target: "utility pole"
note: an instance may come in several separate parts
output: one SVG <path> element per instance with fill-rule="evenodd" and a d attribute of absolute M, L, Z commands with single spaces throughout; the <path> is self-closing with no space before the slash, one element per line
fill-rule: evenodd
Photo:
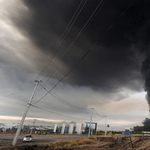
<path fill-rule="evenodd" d="M 91 124 L 92 120 L 93 110 L 95 108 L 91 108 L 91 112 L 90 123 L 89 129 L 88 138 L 90 137 L 91 128 Z"/>
<path fill-rule="evenodd" d="M 107 133 L 106 128 L 106 116 L 102 116 L 105 117 L 105 137 L 106 135 L 106 131 Z"/>
<path fill-rule="evenodd" d="M 2 141 L 4 133 L 6 130 L 5 128 L 2 129 L 3 131 L 1 138 L 1 142 Z"/>
<path fill-rule="evenodd" d="M 31 133 L 32 135 L 32 132 L 34 125 L 36 121 L 36 119 L 34 119 L 32 128 L 31 129 L 30 135 Z"/>
<path fill-rule="evenodd" d="M 40 81 L 41 82 L 43 81 L 39 80 L 41 81 L 35 80 L 36 84 L 30 99 L 28 103 L 25 111 L 21 121 L 18 128 L 13 140 L 12 144 L 13 146 L 16 145 L 18 137 L 22 128 L 25 118 L 28 112 L 30 106 L 35 93 L 37 87 Z"/>

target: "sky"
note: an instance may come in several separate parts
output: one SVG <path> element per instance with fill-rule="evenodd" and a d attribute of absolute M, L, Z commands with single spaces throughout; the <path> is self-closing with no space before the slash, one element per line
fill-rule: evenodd
<path fill-rule="evenodd" d="M 34 88 L 35 84 L 34 80 L 43 80 L 39 84 L 32 102 L 36 107 L 31 106 L 27 115 L 25 123 L 29 125 L 35 117 L 41 123 L 67 121 L 85 122 L 89 121 L 91 112 L 90 108 L 94 108 L 93 113 L 93 121 L 98 122 L 99 126 L 103 129 L 105 116 L 108 124 L 110 125 L 110 129 L 117 130 L 121 130 L 126 127 L 132 127 L 137 125 L 141 125 L 144 119 L 149 117 L 150 93 L 150 65 L 149 38 L 150 31 L 149 8 L 150 2 L 147 0 L 143 1 L 137 0 L 133 1 L 127 0 L 118 1 L 104 0 L 67 0 L 63 1 L 57 0 L 10 0 L 0 0 L 0 78 L 1 82 L 0 87 L 0 111 L 0 123 L 17 123 L 21 119 Z M 51 90 L 51 93 L 46 92 Z"/>

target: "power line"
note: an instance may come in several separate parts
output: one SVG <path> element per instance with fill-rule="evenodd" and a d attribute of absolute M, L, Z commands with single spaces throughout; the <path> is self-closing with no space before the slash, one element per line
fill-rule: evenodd
<path fill-rule="evenodd" d="M 66 28 L 59 41 L 58 44 L 54 50 L 52 55 L 50 56 L 45 65 L 42 69 L 41 71 L 36 78 L 37 78 L 42 75 L 47 68 L 48 66 L 51 62 L 57 52 L 61 45 L 63 41 L 69 32 L 76 20 L 83 9 L 85 5 L 87 2 L 87 0 L 86 0 L 82 6 L 81 8 L 81 5 L 83 1 L 84 0 L 82 0 L 79 5 L 75 12 Z M 80 11 L 79 9 L 80 7 Z"/>
<path fill-rule="evenodd" d="M 94 121 L 99 121 L 103 119 L 102 117 L 101 119 L 95 120 L 91 120 Z"/>
<path fill-rule="evenodd" d="M 95 14 L 97 10 L 98 10 L 101 5 L 103 1 L 103 0 L 100 1 L 100 2 L 91 15 L 87 21 L 82 28 L 73 41 L 65 52 L 60 59 L 60 60 L 56 65 L 48 74 L 50 74 L 51 72 L 52 71 L 53 71 L 51 75 L 49 77 L 45 83 L 44 84 L 45 86 L 47 81 L 48 83 L 48 81 L 52 76 L 59 66 L 61 65 L 63 58 L 70 49 L 71 47 L 80 35 L 87 25 L 92 18 Z M 42 81 L 44 79 L 43 77 Z"/>
<path fill-rule="evenodd" d="M 87 2 L 87 0 L 85 1 L 83 5 L 82 4 L 82 2 L 83 4 L 83 0 L 82 0 L 76 10 L 70 21 L 61 37 L 59 41 L 57 46 L 56 46 L 55 51 L 54 50 L 53 53 L 52 57 L 50 56 L 44 67 L 42 69 L 35 79 L 36 79 L 41 75 L 42 75 L 50 63 L 54 56 L 57 52 L 55 52 L 56 51 L 58 50 L 64 39 L 65 38 L 72 27 L 79 15 L 83 9 L 85 5 Z M 15 92 L 13 93 L 12 93 L 8 95 L 4 96 L 6 97 L 9 97 L 14 95 L 15 94 L 20 92 Z M 82 8 L 80 10 L 79 9 L 80 7 Z M 40 90 L 36 93 L 37 94 Z M 80 6 L 82 5 L 83 6 L 82 7 Z M 26 87 L 29 88 L 31 87 Z M 79 11 L 78 13 L 78 9 Z M 1 97 L 0 99 L 2 99 Z"/>
<path fill-rule="evenodd" d="M 63 98 L 60 97 L 59 95 L 58 95 L 52 91 L 52 93 L 48 93 L 50 94 L 60 102 L 65 105 L 69 107 L 70 107 L 75 109 L 79 109 L 83 111 L 84 109 L 87 109 L 87 108 L 83 108 L 83 107 L 81 108 L 81 107 L 77 107 L 77 106 L 71 104 L 63 99 Z M 42 102 L 43 104 L 45 104 L 51 107 L 52 108 L 56 109 L 56 110 L 60 110 L 60 109 L 57 108 L 46 103 L 43 102 L 43 101 L 39 101 Z M 57 97 L 54 96 L 53 94 L 55 94 Z M 37 103 L 37 101 L 35 103 L 32 104 L 36 104 Z M 48 90 L 46 90 L 46 88 L 45 89 L 47 92 Z M 45 88 L 41 85 L 42 87 Z M 52 93 L 53 93 L 53 94 Z M 35 99 L 35 98 L 34 98 Z M 62 111 L 62 110 L 61 110 Z M 63 111 L 64 112 L 64 111 Z M 86 114 L 87 114 L 87 113 Z"/>
<path fill-rule="evenodd" d="M 118 20 L 119 22 L 119 20 L 126 12 L 135 2 L 137 0 L 133 0 L 131 4 L 126 8 L 126 10 L 121 13 L 121 14 L 110 26 L 102 35 L 90 48 L 79 60 L 65 75 L 51 88 L 52 89 L 48 91 L 38 102 L 44 98 L 46 95 L 47 97 L 47 94 L 51 92 L 54 88 L 56 88 L 59 83 L 67 76 L 68 76 L 75 67 L 84 59 L 93 48 L 106 34 L 116 23 Z"/>
<path fill-rule="evenodd" d="M 9 97 L 13 96 L 18 93 L 19 93 L 20 89 L 19 91 L 17 91 L 13 93 L 3 96 L 5 97 Z M 28 88 L 34 87 L 34 85 L 27 87 Z M 0 99 L 3 99 L 3 97 L 0 97 Z M 24 88 L 23 90 L 25 90 Z"/>
<path fill-rule="evenodd" d="M 100 115 L 95 109 L 94 107 L 94 110 L 99 117 L 102 117 L 102 118 L 101 118 L 97 120 L 91 120 L 94 121 L 99 121 L 103 119 L 104 116 L 105 117 L 107 116 L 103 115 Z"/>
<path fill-rule="evenodd" d="M 82 109 L 82 110 L 86 108 L 83 108 L 73 105 L 66 101 L 54 92 L 52 90 L 50 93 L 49 90 L 47 90 L 44 86 L 40 84 L 43 88 L 45 90 L 48 92 L 49 92 L 49 94 L 51 95 L 55 98 L 60 102 L 63 103 L 63 104 L 68 106 L 72 108 L 78 109 Z M 37 101 L 33 104 L 35 104 L 39 102 L 39 100 L 40 102 L 42 98 L 43 100 L 43 97 L 41 98 Z"/>
<path fill-rule="evenodd" d="M 95 109 L 94 107 L 94 110 L 98 116 L 102 117 L 106 117 L 106 115 L 100 115 Z"/>
<path fill-rule="evenodd" d="M 83 108 L 73 105 L 68 102 L 67 102 L 57 94 L 55 92 L 51 91 L 52 93 L 53 94 L 63 101 L 63 102 L 67 103 L 71 106 L 77 109 L 83 109 Z"/>
<path fill-rule="evenodd" d="M 97 112 L 94 108 L 94 110 L 98 116 L 100 116 L 98 112 L 97 114 Z"/>
<path fill-rule="evenodd" d="M 57 52 L 63 42 L 63 41 L 68 34 L 70 30 L 74 24 L 79 15 L 83 9 L 85 5 L 87 2 L 87 0 L 85 1 L 80 10 L 79 9 L 81 5 L 83 1 L 84 0 L 82 0 L 75 12 L 66 28 L 59 41 L 57 46 L 55 48 L 55 50 L 54 50 L 52 55 L 50 56 L 45 65 L 41 71 L 36 78 L 37 78 L 42 75 L 49 65 Z M 37 93 L 41 91 L 42 88 L 37 92 Z M 55 69 L 54 67 L 51 71 L 54 69 Z M 44 79 L 43 77 L 42 81 Z M 46 75 L 47 76 L 49 73 Z M 78 11 L 79 10 L 79 13 Z"/>
<path fill-rule="evenodd" d="M 64 104 L 72 108 L 73 107 L 74 108 L 81 109 L 82 110 L 86 108 L 84 108 L 78 107 L 67 102 L 55 93 L 52 91 L 50 91 L 52 92 L 48 94 L 50 94 L 54 97 L 59 101 Z M 103 116 L 98 114 L 98 112 L 94 109 L 96 108 L 93 108 L 96 113 L 99 117 L 103 117 Z M 57 108 L 50 105 L 50 107 L 55 108 L 53 109 L 59 110 Z M 54 94 L 59 97 L 61 99 L 59 100 L 58 98 L 54 96 L 53 95 Z M 47 92 L 49 91 L 44 87 L 41 85 Z M 34 103 L 34 104 L 38 103 L 39 99 L 38 101 Z M 49 105 L 43 102 L 41 103 L 43 103 L 47 105 Z M 61 102 L 61 100 L 62 100 L 62 101 Z M 64 102 L 66 103 L 63 103 Z M 86 114 L 87 114 L 87 113 L 86 112 Z M 101 120 L 101 119 L 100 118 L 100 120 Z M 52 94 L 52 93 L 53 93 L 53 94 Z"/>
<path fill-rule="evenodd" d="M 56 65 L 48 74 L 50 74 L 52 71 L 52 73 L 49 77 L 47 81 L 44 83 L 48 82 L 48 81 L 52 76 L 57 69 L 61 64 L 63 59 L 67 52 L 69 52 L 71 48 L 80 35 L 88 24 L 95 14 L 97 10 L 98 10 L 101 5 L 103 1 L 103 0 L 100 1 L 100 2 L 95 9 L 89 18 L 80 31 L 72 42 L 67 49 L 60 59 L 60 60 Z"/>
<path fill-rule="evenodd" d="M 59 98 L 55 97 L 51 94 L 51 96 L 52 96 L 60 102 L 65 105 L 72 108 L 75 108 L 75 107 L 73 107 L 74 105 L 72 105 L 70 103 L 66 102 L 65 100 L 62 99 L 60 100 Z M 40 102 L 49 106 L 55 109 L 58 110 L 58 108 L 55 107 L 45 103 L 42 101 L 40 101 Z M 34 103 L 32 104 L 36 104 L 37 102 Z M 63 100 L 62 102 L 61 100 Z M 65 102 L 63 102 L 64 100 Z M 34 99 L 35 99 L 35 98 Z M 66 102 L 66 103 L 65 102 Z M 60 110 L 60 109 L 59 109 Z"/>
<path fill-rule="evenodd" d="M 35 105 L 31 104 L 31 106 L 36 107 L 34 108 L 40 109 L 44 111 L 48 112 L 62 116 L 69 118 L 76 119 L 80 119 L 81 121 L 81 118 L 77 118 L 69 116 L 68 116 L 61 114 L 48 110 L 44 108 L 39 107 Z M 82 120 L 84 120 L 83 118 Z"/>
<path fill-rule="evenodd" d="M 44 104 L 47 106 L 51 107 L 52 109 L 59 110 L 60 112 L 60 107 L 59 109 L 55 107 L 50 104 L 50 105 L 42 101 L 40 102 Z M 67 112 L 62 110 L 61 110 L 63 112 Z"/>

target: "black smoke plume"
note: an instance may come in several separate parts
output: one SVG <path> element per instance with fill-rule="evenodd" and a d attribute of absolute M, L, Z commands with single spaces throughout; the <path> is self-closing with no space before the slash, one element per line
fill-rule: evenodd
<path fill-rule="evenodd" d="M 143 83 L 141 71 L 145 81 L 145 89 L 147 92 L 147 97 L 149 104 L 150 86 L 150 82 L 149 57 L 146 58 L 149 47 L 150 35 L 150 1 L 146 0 L 143 1 L 137 0 L 134 4 L 122 17 L 100 42 L 96 45 L 85 59 L 67 76 L 63 82 L 67 82 L 68 84 L 80 86 L 85 86 L 97 89 L 108 93 L 120 91 L 122 89 L 129 89 L 135 91 L 143 91 Z M 13 23 L 38 47 L 41 52 L 51 55 L 52 51 L 53 50 L 75 11 L 80 2 L 79 0 L 66 1 L 54 0 L 31 0 L 22 0 L 28 9 L 28 14 L 24 15 L 21 17 L 13 19 Z M 116 0 L 106 0 L 105 2 L 88 25 L 74 45 L 69 54 L 68 53 L 63 61 L 64 66 L 60 66 L 58 74 L 57 71 L 53 77 L 58 80 L 67 72 L 64 68 L 71 68 L 110 26 L 121 13 L 131 4 L 131 0 L 124 0 L 120 1 Z M 88 19 L 100 1 L 98 0 L 93 1 L 89 0 L 88 2 L 67 36 L 64 41 L 55 57 L 58 61 L 67 48 L 74 39 Z M 143 58 L 146 60 L 142 63 Z M 40 64 L 36 63 L 37 67 Z M 143 68 L 141 70 L 141 63 Z"/>
<path fill-rule="evenodd" d="M 144 88 L 147 93 L 146 98 L 148 102 L 150 108 L 150 55 L 149 58 L 148 56 L 142 64 L 142 70 L 141 71 L 145 80 L 145 87 Z"/>
<path fill-rule="evenodd" d="M 144 118 L 146 119 L 142 122 L 144 126 L 146 125 L 150 125 L 150 119 L 148 118 Z"/>

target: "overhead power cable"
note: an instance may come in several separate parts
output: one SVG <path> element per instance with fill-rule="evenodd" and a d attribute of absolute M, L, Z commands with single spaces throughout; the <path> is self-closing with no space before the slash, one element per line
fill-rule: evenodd
<path fill-rule="evenodd" d="M 103 119 L 103 117 L 107 117 L 104 115 L 100 115 L 95 109 L 94 107 L 94 109 L 95 113 L 100 117 L 102 117 L 100 119 L 96 120 L 91 120 L 94 121 L 99 121 Z"/>
<path fill-rule="evenodd" d="M 106 115 L 100 115 L 95 109 L 94 107 L 94 110 L 99 117 L 106 117 Z"/>
<path fill-rule="evenodd" d="M 63 109 L 60 110 L 60 108 L 57 108 L 53 106 L 50 104 L 50 105 L 42 101 L 40 102 L 44 104 L 47 106 L 51 107 L 51 108 L 56 110 L 59 111 L 57 110 L 64 112 L 67 112 L 62 110 Z"/>
<path fill-rule="evenodd" d="M 73 105 L 66 101 L 54 92 L 52 90 L 50 93 L 49 90 L 47 90 L 44 86 L 40 84 L 43 88 L 45 90 L 48 92 L 49 92 L 50 95 L 51 95 L 55 98 L 60 102 L 63 103 L 63 104 L 75 109 L 81 109 L 82 110 L 86 108 L 81 108 L 77 106 Z M 39 100 L 34 103 L 34 104 L 38 103 L 41 99 L 39 99 Z"/>
<path fill-rule="evenodd" d="M 59 62 L 55 65 L 55 67 L 51 70 L 50 71 L 48 74 L 50 74 L 51 72 L 51 74 L 45 83 L 48 82 L 49 78 L 50 79 L 57 69 L 61 64 L 64 57 L 71 49 L 71 48 L 74 44 L 83 31 L 91 20 L 101 5 L 102 5 L 103 1 L 104 0 L 101 0 L 93 12 L 89 18 L 80 31 L 72 42 L 64 53 L 61 57 Z M 42 81 L 44 79 L 43 77 Z"/>
<path fill-rule="evenodd" d="M 3 97 L 0 97 L 0 99 L 3 99 L 5 97 L 10 97 L 16 95 L 14 94 L 20 93 L 20 89 L 19 91 L 14 92 L 10 94 L 6 95 Z M 27 88 L 35 87 L 34 86 L 33 84 L 32 86 L 28 86 Z M 23 90 L 24 90 L 24 89 L 23 88 Z"/>
<path fill-rule="evenodd" d="M 63 112 L 67 112 L 62 110 L 62 109 L 52 106 L 52 104 L 50 104 L 46 103 L 42 101 L 39 103 L 42 103 L 46 105 L 47 106 L 48 106 L 53 109 L 58 111 L 58 110 Z M 35 104 L 34 102 L 33 104 Z M 35 97 L 34 98 L 35 100 Z"/>
<path fill-rule="evenodd" d="M 91 120 L 94 121 L 99 121 L 103 119 L 102 117 L 101 119 L 95 120 Z"/>
<path fill-rule="evenodd" d="M 125 11 L 123 11 L 120 15 L 109 27 L 102 35 L 102 37 L 101 35 L 99 39 L 98 37 L 98 39 L 89 49 L 79 60 L 65 75 L 49 90 L 39 101 L 38 99 L 38 102 L 42 100 L 45 96 L 48 96 L 46 95 L 52 91 L 52 90 L 56 88 L 59 83 L 67 76 L 71 73 L 74 68 L 84 59 L 93 48 L 107 33 L 119 20 L 126 12 L 136 1 L 137 0 L 133 0 L 131 4 L 127 7 Z"/>
<path fill-rule="evenodd" d="M 55 92 L 51 91 L 51 92 L 53 95 L 54 96 L 58 97 L 60 100 L 72 107 L 78 109 L 84 109 L 80 107 L 79 107 L 69 103 L 69 102 L 66 101 L 57 94 Z M 47 90 L 47 92 L 48 92 L 48 91 Z"/>
<path fill-rule="evenodd" d="M 45 86 L 49 79 L 50 79 L 57 69 L 61 64 L 64 57 L 67 53 L 68 52 L 69 52 L 71 48 L 77 39 L 80 35 L 91 20 L 101 5 L 103 1 L 103 0 L 100 1 L 100 2 L 95 9 L 87 21 L 82 28 L 73 41 L 67 49 L 60 59 L 60 61 L 58 61 L 58 62 L 55 66 L 55 67 L 50 70 L 50 72 L 45 76 L 48 76 L 48 74 L 52 73 L 51 74 L 50 76 L 49 74 L 48 80 L 47 78 L 46 82 L 43 82 Z M 45 77 L 41 80 L 43 81 Z M 39 92 L 41 89 L 38 91 Z"/>
<path fill-rule="evenodd" d="M 87 0 L 85 1 L 83 5 L 82 4 L 84 0 L 82 0 L 76 10 L 70 21 L 61 37 L 59 41 L 57 46 L 56 47 L 54 52 L 53 50 L 53 54 L 50 56 L 45 65 L 35 79 L 36 79 L 43 74 L 46 69 L 50 63 L 54 56 L 57 52 L 63 41 L 67 35 L 74 24 L 79 15 L 83 9 L 85 5 L 87 2 Z M 15 94 L 20 92 L 15 92 L 13 93 L 12 93 L 8 95 L 4 96 L 6 97 L 9 97 L 14 95 Z M 40 90 L 36 93 L 37 94 Z M 29 88 L 28 86 L 27 88 Z"/>
<path fill-rule="evenodd" d="M 73 119 L 78 119 L 83 120 L 85 119 L 73 117 L 64 115 L 59 113 L 54 112 L 44 108 L 31 104 L 31 106 L 36 107 L 34 108 L 40 109 L 44 111 L 52 113 L 58 115 L 62 116 Z"/>
<path fill-rule="evenodd" d="M 52 54 L 47 61 L 45 65 L 39 74 L 36 78 L 36 79 L 40 76 L 42 75 L 49 65 L 59 49 L 65 38 L 68 34 L 70 30 L 74 24 L 79 15 L 83 9 L 87 2 L 87 0 L 85 1 L 83 5 L 82 4 L 83 0 L 82 0 L 75 12 L 69 23 L 66 28 L 59 41 L 57 46 L 55 48 Z M 40 92 L 41 90 L 40 88 L 39 90 L 36 94 Z M 52 70 L 55 69 L 54 67 Z M 44 79 L 45 78 L 41 79 L 44 80 Z M 79 9 L 80 7 L 80 11 Z"/>
<path fill-rule="evenodd" d="M 58 50 L 63 42 L 65 38 L 74 24 L 79 15 L 83 9 L 85 5 L 87 2 L 87 0 L 84 1 L 86 2 L 84 2 L 82 6 L 82 4 L 83 0 L 82 0 L 79 5 L 75 12 L 66 28 L 59 41 L 57 46 L 55 48 L 52 54 L 47 61 L 45 65 L 42 69 L 41 71 L 36 78 L 36 79 L 40 76 L 42 75 L 49 65 L 56 54 Z"/>
<path fill-rule="evenodd" d="M 101 116 L 95 109 L 94 110 L 98 116 Z"/>

